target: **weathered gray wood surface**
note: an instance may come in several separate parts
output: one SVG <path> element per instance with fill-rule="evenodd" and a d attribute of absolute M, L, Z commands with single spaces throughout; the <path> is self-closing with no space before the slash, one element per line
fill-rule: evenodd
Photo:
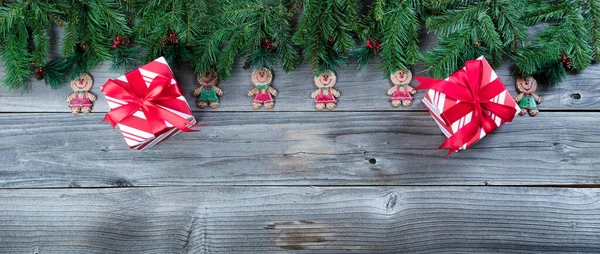
<path fill-rule="evenodd" d="M 165 188 L 0 190 L 0 253 L 299 253 L 465 253 L 558 252 L 597 253 L 600 248 L 600 194 L 597 189 L 523 188 L 488 187 L 349 187 L 341 188 L 319 187 L 181 187 Z"/>
<path fill-rule="evenodd" d="M 69 114 L 0 114 L 0 159 L 5 167 L 0 167 L 0 187 L 20 188 L 35 187 L 70 187 L 153 186 L 226 184 L 247 185 L 347 185 L 499 185 L 598 184 L 600 173 L 600 159 L 597 155 L 600 150 L 600 135 L 595 131 L 600 124 L 600 114 L 588 112 L 573 113 L 545 112 L 534 118 L 518 117 L 514 122 L 503 126 L 467 150 L 446 158 L 445 151 L 435 149 L 445 138 L 427 112 L 249 112 L 243 113 L 207 112 L 195 114 L 200 122 L 210 124 L 197 133 L 182 133 L 147 151 L 128 150 L 120 132 L 111 130 L 109 124 L 100 122 L 104 114 L 73 116 Z"/>
<path fill-rule="evenodd" d="M 534 118 L 519 116 L 467 150 L 448 157 L 436 147 L 445 139 L 420 102 L 424 92 L 418 92 L 413 107 L 393 109 L 384 92 L 390 85 L 375 62 L 360 72 L 352 66 L 345 66 L 338 73 L 338 88 L 343 95 L 335 112 L 315 112 L 309 95 L 315 88 L 307 65 L 288 75 L 276 68 L 275 87 L 280 91 L 274 110 L 253 112 L 247 92 L 251 87 L 248 71 L 239 62 L 234 68 L 232 78 L 221 83 L 225 95 L 218 110 L 198 110 L 190 93 L 195 87 L 194 74 L 184 67 L 174 69 L 199 122 L 210 124 L 199 133 L 181 134 L 145 152 L 128 150 L 119 132 L 100 122 L 108 107 L 99 89 L 106 80 L 121 75 L 108 72 L 107 64 L 92 72 L 96 82 L 93 92 L 100 97 L 91 115 L 71 116 L 64 98 L 71 92 L 69 86 L 55 91 L 38 82 L 32 83 L 30 93 L 8 93 L 0 87 L 0 253 L 396 253 L 579 252 L 599 253 L 600 247 L 599 179 L 600 173 L 600 64 L 570 77 L 558 87 L 539 91 L 544 100 L 541 114 Z M 515 94 L 510 64 L 496 70 L 511 93 Z M 423 50 L 435 44 L 433 36 L 423 34 Z M 60 41 L 61 33 L 55 27 L 52 39 Z M 424 67 L 418 65 L 413 72 L 418 75 Z M 52 52 L 57 53 L 59 46 L 53 43 Z"/>

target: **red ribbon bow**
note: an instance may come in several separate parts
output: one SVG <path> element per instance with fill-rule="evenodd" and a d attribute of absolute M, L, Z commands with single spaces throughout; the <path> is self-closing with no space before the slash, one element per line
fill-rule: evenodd
<path fill-rule="evenodd" d="M 492 102 L 491 99 L 506 90 L 499 78 L 490 81 L 492 73 L 492 69 L 484 58 L 480 60 L 471 60 L 466 62 L 465 69 L 462 69 L 450 76 L 449 81 L 429 78 L 419 76 L 415 77 L 421 84 L 415 90 L 430 89 L 443 93 L 448 97 L 460 101 L 458 103 L 443 112 L 441 116 L 448 126 L 470 113 L 473 112 L 470 122 L 461 128 L 444 142 L 443 142 L 439 148 L 450 148 L 448 155 L 458 150 L 474 137 L 479 135 L 482 128 L 487 134 L 494 130 L 497 126 L 494 120 L 489 113 L 493 114 L 500 118 L 506 122 L 511 122 L 516 113 L 516 109 L 513 107 Z"/>
<path fill-rule="evenodd" d="M 183 132 L 194 132 L 198 130 L 189 129 L 188 125 L 193 126 L 197 126 L 183 117 L 166 109 L 172 102 L 182 95 L 177 85 L 171 85 L 171 79 L 160 74 L 154 78 L 148 87 L 140 71 L 136 69 L 126 75 L 128 82 L 112 79 L 107 82 L 102 88 L 103 92 L 113 98 L 127 102 L 125 105 L 115 108 L 108 112 L 102 121 L 110 123 L 113 128 L 119 123 L 131 116 L 140 109 L 143 112 L 153 133 L 156 134 L 167 128 L 165 120 Z"/>

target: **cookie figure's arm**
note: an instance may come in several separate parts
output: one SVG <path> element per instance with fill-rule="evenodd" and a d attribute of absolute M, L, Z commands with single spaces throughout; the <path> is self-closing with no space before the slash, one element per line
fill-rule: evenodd
<path fill-rule="evenodd" d="M 524 95 L 524 93 L 522 93 L 518 94 L 515 98 L 515 101 L 518 102 L 520 102 L 522 99 Z"/>
<path fill-rule="evenodd" d="M 72 101 L 74 94 L 73 92 L 71 95 L 70 93 L 67 97 L 66 101 L 70 103 Z"/>
<path fill-rule="evenodd" d="M 537 94 L 533 93 L 532 94 L 532 95 L 538 104 L 542 102 L 541 96 L 540 98 Z"/>
<path fill-rule="evenodd" d="M 409 93 L 414 95 L 415 93 L 416 95 L 416 90 L 414 90 L 414 88 L 408 85 L 405 85 L 407 90 Z"/>
<path fill-rule="evenodd" d="M 269 89 L 269 91 L 273 96 L 277 96 L 278 95 L 278 91 L 275 89 L 269 86 L 268 91 Z"/>
<path fill-rule="evenodd" d="M 96 97 L 94 94 L 88 92 L 87 95 L 88 99 L 93 102 L 96 101 L 97 98 Z"/>
<path fill-rule="evenodd" d="M 213 86 L 213 88 L 218 96 L 223 96 L 224 92 L 223 94 L 223 90 L 215 86 Z"/>
<path fill-rule="evenodd" d="M 315 99 L 317 96 L 320 90 L 317 90 L 311 94 L 311 98 Z"/>
<path fill-rule="evenodd" d="M 392 96 L 395 91 L 396 91 L 397 88 L 394 84 L 394 86 L 390 88 L 387 90 L 387 94 L 388 96 Z"/>
<path fill-rule="evenodd" d="M 193 95 L 194 96 L 199 96 L 201 93 L 203 89 L 203 86 L 202 86 L 198 87 L 198 88 L 194 90 Z"/>
<path fill-rule="evenodd" d="M 248 93 L 248 96 L 251 97 L 257 93 L 257 89 L 255 88 L 251 89 Z"/>
<path fill-rule="evenodd" d="M 340 95 L 340 92 L 332 88 L 329 89 L 331 89 L 331 93 L 336 97 L 340 97 L 341 93 Z"/>

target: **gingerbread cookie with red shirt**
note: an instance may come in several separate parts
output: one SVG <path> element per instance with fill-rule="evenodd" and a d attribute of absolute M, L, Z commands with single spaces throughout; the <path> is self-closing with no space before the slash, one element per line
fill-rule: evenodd
<path fill-rule="evenodd" d="M 69 104 L 70 109 L 73 114 L 78 114 L 81 112 L 85 114 L 90 113 L 93 106 L 93 102 L 97 100 L 96 96 L 89 92 L 93 85 L 93 80 L 90 74 L 85 73 L 81 73 L 77 78 L 71 81 L 71 87 L 74 92 L 68 96 L 66 100 Z"/>
<path fill-rule="evenodd" d="M 278 95 L 278 91 L 271 87 L 273 76 L 270 70 L 266 68 L 261 68 L 254 70 L 251 76 L 252 82 L 256 87 L 249 91 L 248 96 L 253 97 L 252 104 L 253 109 L 259 109 L 263 106 L 268 109 L 272 109 L 274 106 L 274 99 L 273 97 Z"/>
<path fill-rule="evenodd" d="M 322 110 L 326 108 L 332 110 L 336 107 L 337 103 L 337 99 L 336 98 L 340 96 L 340 92 L 333 88 L 336 83 L 336 74 L 329 70 L 327 70 L 315 75 L 314 82 L 318 89 L 310 95 L 314 99 L 315 99 L 314 103 L 317 110 Z"/>
<path fill-rule="evenodd" d="M 390 74 L 390 79 L 394 86 L 387 90 L 387 95 L 391 96 L 390 100 L 393 107 L 398 107 L 401 105 L 405 107 L 409 107 L 412 104 L 413 96 L 416 92 L 412 87 L 408 85 L 412 79 L 412 74 L 410 70 L 402 69 Z"/>

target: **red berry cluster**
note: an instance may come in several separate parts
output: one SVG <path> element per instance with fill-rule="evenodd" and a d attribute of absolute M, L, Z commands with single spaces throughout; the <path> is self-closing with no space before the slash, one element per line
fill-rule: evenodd
<path fill-rule="evenodd" d="M 261 38 L 261 42 L 262 46 L 271 51 L 275 51 L 277 48 L 277 47 L 270 38 L 266 37 L 262 37 L 264 38 Z"/>
<path fill-rule="evenodd" d="M 121 37 L 117 36 L 116 37 L 113 44 L 112 48 L 117 48 L 120 44 L 120 38 Z"/>
<path fill-rule="evenodd" d="M 121 36 L 116 36 L 113 44 L 112 48 L 117 48 L 119 46 L 123 46 L 125 47 L 129 45 L 130 41 L 131 40 L 127 37 L 125 36 L 119 37 Z"/>
<path fill-rule="evenodd" d="M 378 53 L 381 49 L 381 45 L 380 41 L 376 38 L 374 38 L 366 41 L 366 43 L 367 47 L 371 49 L 375 49 Z"/>

